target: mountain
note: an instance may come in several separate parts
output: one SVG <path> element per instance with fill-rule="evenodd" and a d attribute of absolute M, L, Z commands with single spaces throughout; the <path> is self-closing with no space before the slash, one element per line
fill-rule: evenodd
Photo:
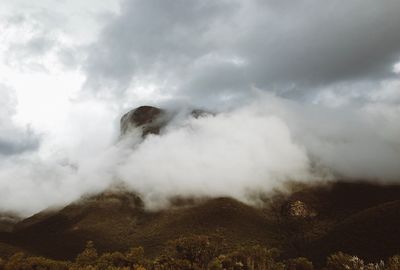
<path fill-rule="evenodd" d="M 277 191 L 269 194 L 260 194 L 253 200 L 258 202 L 257 206 L 247 205 L 232 198 L 173 198 L 163 209 L 150 211 L 146 209 L 139 195 L 123 189 L 111 189 L 100 194 L 87 196 L 60 209 L 49 209 L 22 220 L 9 213 L 0 214 L 0 256 L 7 256 L 19 251 L 56 259 L 72 259 L 84 248 L 87 241 L 93 240 L 99 252 L 114 251 L 122 251 L 135 246 L 143 246 L 147 256 L 156 257 L 161 253 L 167 243 L 183 236 L 198 235 L 205 235 L 219 239 L 224 248 L 233 249 L 239 245 L 258 244 L 263 246 L 280 248 L 282 259 L 306 256 L 321 266 L 327 255 L 337 251 L 342 251 L 357 255 L 370 261 L 375 261 L 400 252 L 400 185 L 384 185 L 372 182 L 348 181 L 300 183 L 288 183 L 286 192 Z M 149 134 L 158 135 L 174 116 L 173 112 L 150 106 L 141 106 L 125 114 L 121 119 L 121 136 L 129 136 L 131 132 L 140 131 L 143 138 Z M 200 117 L 211 114 L 201 110 L 194 110 L 187 113 L 187 117 Z"/>
<path fill-rule="evenodd" d="M 58 211 L 39 213 L 16 224 L 12 232 L 2 233 L 0 237 L 1 242 L 18 246 L 32 253 L 60 259 L 74 257 L 84 246 L 87 240 L 94 240 L 100 250 L 124 250 L 137 245 L 143 246 L 149 254 L 156 255 L 167 241 L 178 238 L 182 235 L 218 233 L 237 241 L 244 241 L 248 238 L 253 239 L 269 239 L 270 231 L 265 229 L 269 226 L 260 210 L 250 207 L 232 199 L 226 198 L 211 199 L 192 206 L 185 206 L 153 212 L 146 211 L 143 207 L 139 198 L 131 193 L 106 193 L 97 196 L 83 199 Z"/>
<path fill-rule="evenodd" d="M 399 247 L 400 240 L 398 235 L 400 207 L 400 186 L 386 186 L 361 182 L 357 183 L 335 182 L 337 183 L 304 185 L 290 194 L 278 193 L 273 196 L 261 207 L 250 206 L 229 198 L 207 198 L 192 200 L 181 200 L 180 203 L 163 210 L 149 211 L 145 209 L 139 196 L 132 193 L 121 191 L 110 191 L 96 196 L 86 197 L 59 210 L 45 211 L 16 223 L 11 231 L 0 233 L 0 254 L 7 254 L 18 249 L 34 254 L 59 259 L 71 259 L 84 248 L 86 241 L 93 240 L 99 251 L 125 250 L 134 246 L 143 246 L 147 255 L 154 257 L 159 254 L 167 242 L 183 236 L 196 235 L 207 235 L 224 238 L 228 248 L 241 244 L 258 244 L 281 248 L 283 257 L 306 256 L 320 263 L 331 253 L 341 250 L 373 260 L 390 256 L 400 251 Z M 309 215 L 299 215 L 295 213 L 313 213 Z"/>
<path fill-rule="evenodd" d="M 120 123 L 120 130 L 121 136 L 125 136 L 130 134 L 134 129 L 141 129 L 141 135 L 143 138 L 150 134 L 157 135 L 160 133 L 163 128 L 167 126 L 170 121 L 176 116 L 176 112 L 155 107 L 145 105 L 147 106 L 141 106 L 131 110 L 122 116 Z M 214 115 L 213 113 L 200 109 L 194 109 L 187 111 L 186 117 L 192 117 L 196 118 L 203 117 L 209 115 Z"/>
<path fill-rule="evenodd" d="M 160 130 L 165 126 L 168 120 L 166 111 L 162 109 L 150 106 L 141 106 L 132 110 L 123 115 L 120 121 L 120 125 L 121 135 L 124 135 L 128 133 L 134 128 L 142 128 L 142 138 L 149 134 L 159 134 Z"/>

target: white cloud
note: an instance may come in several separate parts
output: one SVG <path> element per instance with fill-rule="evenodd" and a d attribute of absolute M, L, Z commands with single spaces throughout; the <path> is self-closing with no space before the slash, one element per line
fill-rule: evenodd
<path fill-rule="evenodd" d="M 400 74 L 400 63 L 396 63 L 393 67 L 393 72 L 397 74 Z"/>
<path fill-rule="evenodd" d="M 0 210 L 15 210 L 27 215 L 49 206 L 64 204 L 87 192 L 99 191 L 116 182 L 122 181 L 145 197 L 149 205 L 157 206 L 172 195 L 231 195 L 248 202 L 250 191 L 268 191 L 287 179 L 308 180 L 328 176 L 396 181 L 400 175 L 400 128 L 400 84 L 398 78 L 398 55 L 400 48 L 399 15 L 400 4 L 398 0 L 334 2 L 329 4 L 310 1 L 198 1 L 135 0 L 131 1 L 31 1 L 0 1 L 0 82 L 7 86 L 0 89 Z M 186 120 L 178 118 L 160 137 L 150 137 L 140 144 L 130 141 L 117 143 L 119 118 L 123 111 L 145 103 L 168 107 L 199 105 L 222 113 L 212 117 Z M 277 96 L 258 93 L 274 92 Z"/>

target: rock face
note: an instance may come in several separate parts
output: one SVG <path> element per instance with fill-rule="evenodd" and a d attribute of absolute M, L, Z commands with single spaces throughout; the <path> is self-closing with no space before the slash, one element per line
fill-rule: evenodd
<path fill-rule="evenodd" d="M 299 200 L 295 200 L 297 201 L 293 201 L 288 204 L 288 212 L 289 216 L 299 218 L 306 218 L 315 217 L 317 213 L 315 213 L 317 212 L 308 206 L 308 205 L 301 201 Z"/>
<path fill-rule="evenodd" d="M 142 132 L 141 136 L 144 137 L 149 134 L 159 134 L 162 127 L 166 126 L 166 112 L 160 108 L 149 106 L 141 106 L 137 108 L 130 111 L 123 116 L 120 121 L 121 135 L 125 135 L 134 128 L 141 128 Z"/>
<path fill-rule="evenodd" d="M 214 115 L 214 114 L 204 110 L 200 109 L 195 109 L 191 111 L 190 115 L 195 118 L 205 117 L 210 115 Z"/>
<path fill-rule="evenodd" d="M 167 112 L 166 110 L 151 106 L 141 106 L 134 109 L 123 115 L 120 121 L 120 131 L 122 136 L 127 134 L 135 128 L 141 128 L 141 134 L 142 138 L 146 137 L 149 134 L 154 134 L 158 135 L 161 129 L 167 125 L 169 121 L 173 118 L 176 113 L 172 112 Z M 199 109 L 195 109 L 188 112 L 187 117 L 199 118 L 208 116 L 214 114 L 204 110 Z"/>

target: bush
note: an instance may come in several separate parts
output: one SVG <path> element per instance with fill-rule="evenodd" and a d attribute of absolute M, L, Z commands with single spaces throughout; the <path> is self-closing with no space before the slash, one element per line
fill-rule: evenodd
<path fill-rule="evenodd" d="M 167 247 L 157 259 L 151 260 L 146 259 L 143 247 L 136 247 L 124 252 L 114 252 L 104 253 L 99 256 L 91 241 L 87 242 L 85 249 L 78 255 L 75 262 L 56 261 L 42 257 L 30 257 L 18 252 L 6 260 L 0 259 L 0 270 L 133 270 L 239 270 L 314 270 L 313 263 L 306 258 L 300 257 L 287 260 L 283 263 L 279 261 L 280 252 L 276 249 L 269 249 L 260 245 L 246 246 L 240 246 L 228 252 L 222 248 L 220 242 L 213 240 L 206 236 L 183 237 L 168 243 Z M 400 270 L 400 256 L 398 255 L 389 258 L 385 266 L 384 262 L 366 264 L 362 259 L 338 251 L 327 258 L 325 270 Z"/>
<path fill-rule="evenodd" d="M 313 263 L 308 260 L 309 259 L 302 257 L 297 258 L 291 259 L 286 262 L 286 269 L 289 270 L 314 270 Z"/>
<path fill-rule="evenodd" d="M 153 268 L 156 270 L 190 270 L 197 269 L 188 260 L 182 259 L 175 259 L 169 256 L 165 255 L 162 255 L 156 259 L 153 263 Z"/>
<path fill-rule="evenodd" d="M 98 254 L 96 248 L 95 250 L 94 245 L 92 241 L 88 241 L 86 244 L 86 247 L 83 252 L 78 255 L 76 259 L 76 263 L 81 266 L 88 266 L 95 265 L 98 258 Z"/>
<path fill-rule="evenodd" d="M 38 270 L 45 270 L 49 269 L 54 270 L 68 270 L 70 267 L 70 263 L 67 262 L 57 261 L 41 257 L 26 257 L 24 253 L 17 253 L 10 257 L 10 258 L 4 267 L 4 270 L 29 270 L 33 269 Z"/>
<path fill-rule="evenodd" d="M 218 256 L 223 269 L 244 270 L 251 269 L 284 269 L 284 265 L 276 261 L 279 255 L 279 251 L 276 249 L 268 249 L 258 245 L 253 246 L 249 246 L 241 247 L 234 251 L 226 255 Z"/>
<path fill-rule="evenodd" d="M 387 262 L 387 269 L 390 270 L 400 270 L 400 255 L 396 255 L 391 257 L 390 257 Z"/>
<path fill-rule="evenodd" d="M 353 256 L 340 252 L 333 254 L 328 257 L 326 266 L 328 270 L 360 270 L 364 269 L 364 261 L 357 257 L 358 256 Z"/>
<path fill-rule="evenodd" d="M 126 259 L 132 266 L 135 265 L 143 265 L 147 264 L 146 260 L 145 259 L 144 249 L 141 247 L 133 247 L 135 248 L 131 248 L 128 252 L 125 253 Z"/>
<path fill-rule="evenodd" d="M 169 242 L 166 251 L 166 255 L 176 259 L 187 261 L 193 266 L 197 266 L 203 269 L 209 264 L 212 259 L 219 255 L 220 245 L 207 236 L 192 236 L 188 237 L 183 237 L 173 241 Z"/>
<path fill-rule="evenodd" d="M 221 260 L 218 258 L 216 258 L 210 262 L 208 266 L 208 269 L 211 270 L 222 270 L 223 268 L 223 266 Z"/>
<path fill-rule="evenodd" d="M 105 253 L 100 256 L 97 261 L 97 266 L 99 270 L 105 270 L 109 268 L 110 266 L 115 267 L 127 267 L 131 265 L 125 256 L 125 255 L 120 252 L 114 252 L 112 253 Z"/>

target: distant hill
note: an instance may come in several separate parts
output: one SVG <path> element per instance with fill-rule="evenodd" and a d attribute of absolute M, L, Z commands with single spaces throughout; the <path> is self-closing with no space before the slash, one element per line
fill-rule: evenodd
<path fill-rule="evenodd" d="M 259 207 L 249 206 L 230 198 L 205 198 L 201 200 L 183 200 L 168 209 L 150 212 L 146 211 L 140 198 L 132 193 L 120 191 L 107 192 L 99 195 L 84 198 L 60 210 L 43 212 L 18 222 L 13 226 L 12 231 L 4 231 L 0 233 L 0 254 L 8 254 L 12 251 L 20 249 L 32 254 L 61 259 L 71 259 L 83 249 L 87 240 L 93 240 L 100 251 L 124 250 L 133 246 L 143 246 L 148 255 L 157 256 L 167 242 L 183 236 L 198 234 L 223 237 L 228 248 L 243 243 L 259 243 L 266 246 L 281 248 L 283 257 L 306 256 L 318 262 L 325 260 L 327 255 L 339 250 L 360 256 L 367 259 L 383 258 L 400 252 L 400 240 L 398 232 L 400 225 L 400 186 L 386 186 L 361 182 L 355 183 L 337 182 L 328 184 L 299 185 L 291 194 L 279 193 L 265 197 L 265 204 Z"/>

